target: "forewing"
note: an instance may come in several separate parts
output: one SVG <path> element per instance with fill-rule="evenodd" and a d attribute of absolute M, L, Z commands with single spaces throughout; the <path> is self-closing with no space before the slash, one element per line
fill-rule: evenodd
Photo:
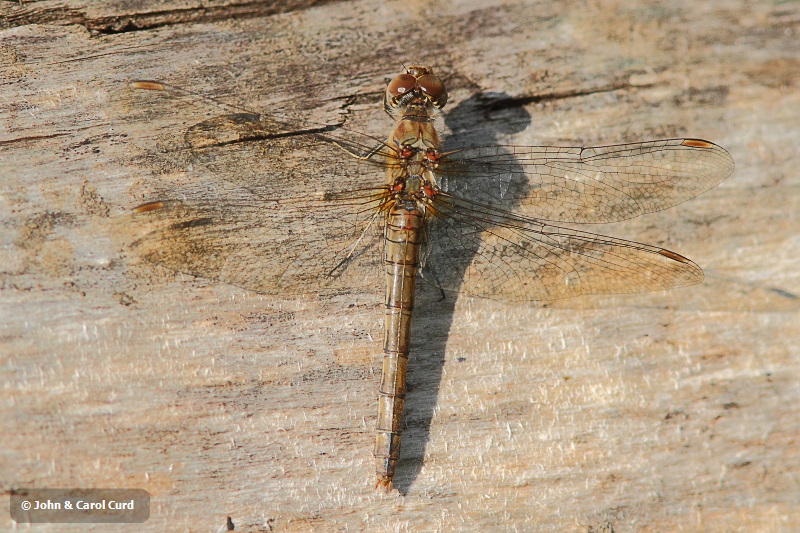
<path fill-rule="evenodd" d="M 696 139 L 671 139 L 615 145 L 583 148 L 578 147 L 492 146 L 468 148 L 445 154 L 440 165 L 440 186 L 446 192 L 488 206 L 541 220 L 577 223 L 603 223 L 619 221 L 672 207 L 698 195 L 717 185 L 732 173 L 734 164 L 730 154 L 719 146 L 707 141 Z"/>
<path fill-rule="evenodd" d="M 697 284 L 703 279 L 702 270 L 690 260 L 673 252 L 654 246 L 551 225 L 490 210 L 479 212 L 470 210 L 456 198 L 442 197 L 435 202 L 434 209 L 436 214 L 430 222 L 424 254 L 425 262 L 422 276 L 443 289 L 467 295 L 510 301 L 547 301 L 589 294 L 608 294 L 646 292 Z"/>

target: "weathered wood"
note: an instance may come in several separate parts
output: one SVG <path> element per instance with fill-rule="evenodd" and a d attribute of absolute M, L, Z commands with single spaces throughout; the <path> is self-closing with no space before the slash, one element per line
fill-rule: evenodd
<path fill-rule="evenodd" d="M 275 14 L 276 2 L 219 3 L 210 8 L 189 2 L 166 2 L 134 14 L 127 3 L 5 3 L 0 10 L 0 240 L 0 365 L 3 369 L 0 478 L 6 491 L 21 487 L 139 487 L 154 496 L 148 530 L 220 530 L 229 514 L 239 531 L 376 530 L 799 530 L 798 470 L 800 299 L 798 212 L 800 208 L 798 5 L 760 2 L 527 2 L 391 3 L 367 0 L 303 8 L 299 1 Z M 449 86 L 446 128 L 463 142 L 583 145 L 688 135 L 710 139 L 729 149 L 738 167 L 728 181 L 697 199 L 659 214 L 590 230 L 668 247 L 695 260 L 707 273 L 701 286 L 655 294 L 586 298 L 536 306 L 440 297 L 422 284 L 414 319 L 403 447 L 395 484 L 406 496 L 373 494 L 372 448 L 382 332 L 381 295 L 277 297 L 137 264 L 120 241 L 118 222 L 134 206 L 164 193 L 203 195 L 210 176 L 170 152 L 190 127 L 221 113 L 184 99 L 177 116 L 153 116 L 120 107 L 119 90 L 128 79 L 162 79 L 229 102 L 308 124 L 346 123 L 354 129 L 383 136 L 392 125 L 379 106 L 381 90 L 402 62 L 432 63 Z"/>

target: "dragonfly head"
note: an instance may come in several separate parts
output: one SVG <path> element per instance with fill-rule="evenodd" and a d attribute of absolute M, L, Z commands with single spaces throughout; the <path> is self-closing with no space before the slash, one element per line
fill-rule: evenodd
<path fill-rule="evenodd" d="M 409 107 L 420 107 L 441 109 L 447 103 L 447 91 L 441 79 L 433 73 L 431 67 L 421 66 L 408 66 L 403 73 L 397 76 L 388 84 L 384 97 L 384 106 L 389 113 Z"/>

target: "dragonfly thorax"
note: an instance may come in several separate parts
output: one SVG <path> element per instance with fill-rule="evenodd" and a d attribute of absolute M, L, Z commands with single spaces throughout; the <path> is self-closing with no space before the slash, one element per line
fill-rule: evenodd
<path fill-rule="evenodd" d="M 411 145 L 403 145 L 398 148 L 397 153 L 396 162 L 392 168 L 399 169 L 401 174 L 420 175 L 431 172 L 437 168 L 439 163 L 440 153 L 438 149 L 430 147 L 422 147 Z M 392 178 L 396 175 L 393 173 Z"/>
<path fill-rule="evenodd" d="M 392 203 L 395 205 L 414 205 L 423 212 L 426 212 L 427 205 L 432 202 L 438 192 L 438 189 L 435 183 L 421 175 L 407 175 L 396 178 L 390 189 L 392 197 Z"/>
<path fill-rule="evenodd" d="M 433 123 L 410 118 L 399 120 L 389 137 L 387 144 L 395 151 L 392 163 L 387 169 L 388 173 L 388 182 L 391 186 L 397 178 L 404 178 L 409 176 L 424 177 L 433 180 L 433 170 L 437 168 L 440 156 L 439 145 L 439 139 Z"/>

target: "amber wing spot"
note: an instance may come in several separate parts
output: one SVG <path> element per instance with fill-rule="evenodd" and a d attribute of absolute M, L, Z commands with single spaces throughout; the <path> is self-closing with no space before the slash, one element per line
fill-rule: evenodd
<path fill-rule="evenodd" d="M 163 208 L 165 205 L 165 203 L 161 201 L 154 201 L 156 202 L 151 202 L 140 205 L 132 209 L 132 213 L 142 213 L 157 210 Z"/>
<path fill-rule="evenodd" d="M 132 88 L 148 90 L 155 90 L 160 91 L 165 89 L 164 85 L 160 82 L 144 80 L 137 80 L 130 83 L 130 85 Z"/>
<path fill-rule="evenodd" d="M 683 263 L 688 263 L 689 259 L 685 257 L 673 252 L 668 250 L 663 249 L 659 251 L 659 254 L 676 261 Z"/>
<path fill-rule="evenodd" d="M 681 144 L 685 146 L 691 147 L 702 148 L 707 148 L 705 149 L 711 148 L 715 145 L 707 141 L 699 139 L 685 139 Z"/>

